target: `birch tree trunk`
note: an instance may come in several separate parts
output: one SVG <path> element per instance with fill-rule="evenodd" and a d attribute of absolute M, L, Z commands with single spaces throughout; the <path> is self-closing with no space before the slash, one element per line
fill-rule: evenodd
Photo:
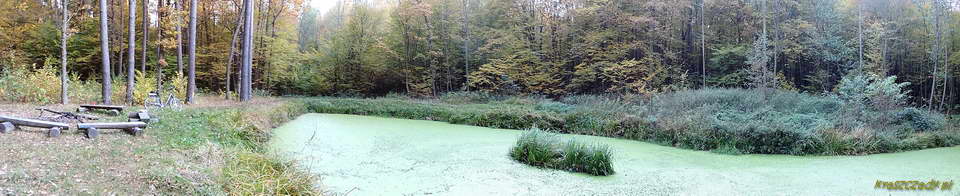
<path fill-rule="evenodd" d="M 197 0 L 190 0 L 189 23 L 188 32 L 189 30 L 188 45 L 189 64 L 188 67 L 188 82 L 187 95 L 186 100 L 188 104 L 194 104 L 195 102 L 196 81 L 195 80 L 196 55 L 197 13 Z"/>
<path fill-rule="evenodd" d="M 135 31 L 136 23 L 136 0 L 129 0 L 129 14 L 128 47 L 127 51 L 128 55 L 127 76 L 126 93 L 125 97 L 127 103 L 133 103 L 133 94 L 135 83 L 136 52 L 136 29 Z"/>
<path fill-rule="evenodd" d="M 248 101 L 252 98 L 251 94 L 252 70 L 252 66 L 253 32 L 252 28 L 253 18 L 253 9 L 252 0 L 244 0 L 244 24 L 242 51 L 242 61 L 241 92 L 240 101 Z"/>
<path fill-rule="evenodd" d="M 69 0 L 63 0 L 61 5 L 62 11 L 62 18 L 61 31 L 62 35 L 61 42 L 61 68 L 60 72 L 61 76 L 61 104 L 68 104 L 69 100 L 68 91 L 67 61 L 67 43 L 69 34 L 68 30 L 69 22 L 69 13 L 68 8 Z"/>

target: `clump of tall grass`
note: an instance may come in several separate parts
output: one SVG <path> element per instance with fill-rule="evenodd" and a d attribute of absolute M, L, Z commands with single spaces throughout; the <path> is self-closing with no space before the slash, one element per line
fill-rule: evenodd
<path fill-rule="evenodd" d="M 514 147 L 510 151 L 509 156 L 515 160 L 529 165 L 545 167 L 556 167 L 557 162 L 562 157 L 557 148 L 557 138 L 555 134 L 548 133 L 537 129 L 531 129 L 520 135 Z"/>
<path fill-rule="evenodd" d="M 559 165 L 563 166 L 566 170 L 586 173 L 594 175 L 603 176 L 612 175 L 614 172 L 611 161 L 611 153 L 608 146 L 598 145 L 592 145 L 584 144 L 575 140 L 571 140 L 566 143 L 563 148 L 563 157 L 560 161 Z"/>
<path fill-rule="evenodd" d="M 533 128 L 520 135 L 514 147 L 510 149 L 509 156 L 516 161 L 533 166 L 558 169 L 601 176 L 605 176 L 615 174 L 612 167 L 609 147 L 600 145 L 590 145 L 584 144 L 575 140 L 570 140 L 565 143 L 561 143 L 556 134 L 546 132 L 536 128 Z"/>
<path fill-rule="evenodd" d="M 318 177 L 311 175 L 303 175 L 295 166 L 292 162 L 286 162 L 278 161 L 263 154 L 250 152 L 239 152 L 232 159 L 228 160 L 223 172 L 226 183 L 223 184 L 223 188 L 232 195 L 322 195 L 314 186 Z"/>

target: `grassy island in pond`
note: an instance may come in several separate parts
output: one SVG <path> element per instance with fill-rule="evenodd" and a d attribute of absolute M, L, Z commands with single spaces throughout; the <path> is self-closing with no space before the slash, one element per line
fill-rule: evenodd
<path fill-rule="evenodd" d="M 609 147 L 597 144 L 593 145 L 588 145 L 572 139 L 565 143 L 561 143 L 557 135 L 533 128 L 520 135 L 515 146 L 510 149 L 509 156 L 519 162 L 534 166 L 551 168 L 602 176 L 612 175 L 614 171 L 612 167 Z"/>

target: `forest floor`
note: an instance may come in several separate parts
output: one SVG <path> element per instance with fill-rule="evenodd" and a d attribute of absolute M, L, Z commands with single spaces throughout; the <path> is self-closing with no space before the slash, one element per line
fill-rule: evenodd
<path fill-rule="evenodd" d="M 143 195 L 176 192 L 220 192 L 215 177 L 211 175 L 218 165 L 222 165 L 223 159 L 212 158 L 224 152 L 209 144 L 193 150 L 164 147 L 155 131 L 172 131 L 146 129 L 142 136 L 135 137 L 118 130 L 105 130 L 96 139 L 87 139 L 81 131 L 74 129 L 64 131 L 60 137 L 48 137 L 46 129 L 24 128 L 5 134 L 0 134 L 0 195 Z M 0 103 L 0 115 L 28 118 L 36 118 L 40 113 L 36 108 L 44 108 L 61 111 L 76 111 L 77 104 L 62 105 L 58 104 L 44 105 L 17 103 Z M 185 109 L 206 108 L 212 107 L 221 108 L 238 107 L 239 103 L 212 96 L 197 99 L 200 104 L 188 105 Z M 274 98 L 260 98 L 248 105 L 268 107 L 281 101 Z M 126 121 L 125 116 L 110 117 L 104 114 L 92 113 L 102 118 L 99 122 Z M 138 110 L 142 107 L 127 107 L 126 112 Z M 175 190 L 187 187 L 190 190 Z"/>

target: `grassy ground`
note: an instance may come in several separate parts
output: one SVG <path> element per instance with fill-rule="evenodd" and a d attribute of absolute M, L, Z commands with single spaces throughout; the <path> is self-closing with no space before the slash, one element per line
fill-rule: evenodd
<path fill-rule="evenodd" d="M 316 177 L 301 172 L 291 163 L 282 161 L 264 151 L 261 145 L 269 136 L 268 130 L 275 124 L 286 120 L 283 100 L 272 98 L 261 98 L 243 106 L 231 101 L 224 101 L 215 97 L 202 97 L 198 104 L 179 110 L 163 110 L 151 111 L 162 120 L 149 126 L 141 137 L 135 137 L 120 131 L 105 131 L 96 139 L 86 139 L 82 133 L 76 130 L 64 131 L 59 138 L 48 138 L 46 130 L 28 128 L 0 136 L 0 195 L 14 194 L 69 195 L 148 195 L 167 194 L 182 195 L 321 194 L 314 185 Z M 0 115 L 35 117 L 40 113 L 34 109 L 41 106 L 19 103 L 1 103 Z M 46 105 L 41 107 L 64 111 L 74 111 L 77 105 Z M 120 121 L 122 117 L 112 117 L 102 121 Z"/>

